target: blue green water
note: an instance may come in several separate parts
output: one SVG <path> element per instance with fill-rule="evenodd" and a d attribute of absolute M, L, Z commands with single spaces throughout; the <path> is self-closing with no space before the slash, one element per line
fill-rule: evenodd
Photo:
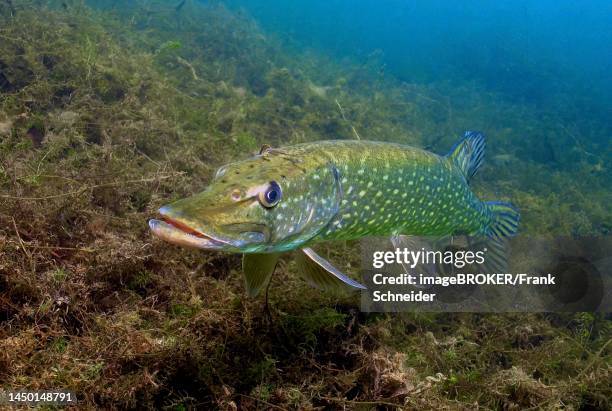
<path fill-rule="evenodd" d="M 227 2 L 233 7 L 242 8 L 252 14 L 264 29 L 276 33 L 286 44 L 302 50 L 309 49 L 327 53 L 336 59 L 349 58 L 362 65 L 374 59 L 385 74 L 407 82 L 450 82 L 456 84 L 471 81 L 487 90 L 501 92 L 507 99 L 534 105 L 539 109 L 566 111 L 571 108 L 576 121 L 598 122 L 607 136 L 611 137 L 612 78 L 612 3 L 608 1 L 492 1 L 472 0 L 453 2 L 441 0 L 427 1 L 418 0 L 362 1 L 339 0 L 323 1 L 233 1 Z M 597 138 L 586 134 L 585 138 Z"/>

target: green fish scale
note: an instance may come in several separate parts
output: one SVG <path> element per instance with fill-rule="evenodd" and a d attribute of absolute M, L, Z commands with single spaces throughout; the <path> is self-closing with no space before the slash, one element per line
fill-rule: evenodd
<path fill-rule="evenodd" d="M 312 166 L 314 170 L 319 170 L 326 164 L 332 164 L 337 170 L 341 190 L 337 212 L 330 222 L 315 239 L 322 240 L 355 239 L 370 235 L 391 235 L 398 234 L 421 235 L 446 235 L 450 233 L 481 233 L 489 219 L 484 207 L 471 191 L 461 171 L 444 157 L 416 148 L 390 143 L 351 141 L 335 141 L 294 146 L 292 155 L 301 156 L 305 167 Z"/>

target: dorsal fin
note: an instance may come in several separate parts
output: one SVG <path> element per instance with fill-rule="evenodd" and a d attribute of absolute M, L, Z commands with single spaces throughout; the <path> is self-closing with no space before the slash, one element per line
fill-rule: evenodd
<path fill-rule="evenodd" d="M 461 169 L 468 182 L 478 170 L 483 163 L 485 147 L 485 139 L 482 133 L 475 131 L 466 131 L 463 139 L 456 144 L 451 150 L 447 156 L 452 161 Z"/>
<path fill-rule="evenodd" d="M 271 145 L 267 144 L 263 144 L 260 149 L 259 154 L 259 155 L 263 155 L 267 153 L 272 149 Z"/>

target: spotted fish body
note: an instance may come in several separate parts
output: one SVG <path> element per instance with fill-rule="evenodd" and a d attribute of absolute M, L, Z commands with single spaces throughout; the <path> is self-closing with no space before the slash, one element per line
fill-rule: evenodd
<path fill-rule="evenodd" d="M 367 236 L 382 236 L 402 234 L 435 236 L 461 232 L 474 234 L 484 232 L 491 219 L 491 215 L 472 192 L 462 171 L 449 159 L 417 148 L 395 144 L 361 141 L 342 141 L 303 145 L 297 147 L 304 157 L 313 156 L 319 159 L 320 166 L 315 168 L 314 177 L 328 172 L 323 164 L 332 164 L 338 172 L 340 199 L 335 216 L 314 240 L 341 240 L 356 239 Z M 286 216 L 282 210 L 277 217 L 279 221 L 291 221 L 299 208 L 299 197 L 286 202 Z M 322 205 L 335 207 L 332 201 Z"/>
<path fill-rule="evenodd" d="M 327 272 L 344 283 L 351 282 L 310 249 L 311 245 L 320 241 L 358 239 L 369 236 L 445 236 L 459 234 L 480 235 L 499 240 L 512 235 L 517 231 L 519 214 L 509 203 L 483 202 L 476 197 L 469 186 L 469 180 L 483 163 L 484 137 L 478 132 L 467 132 L 465 136 L 445 157 L 414 147 L 391 143 L 364 141 L 324 141 L 279 148 L 263 148 L 259 155 L 220 168 L 208 188 L 203 192 L 160 209 L 163 219 L 150 221 L 151 230 L 164 240 L 187 246 L 243 253 L 247 286 L 256 294 L 270 277 L 279 253 L 302 249 L 302 263 L 310 266 L 305 275 L 320 286 L 327 281 L 322 273 Z"/>

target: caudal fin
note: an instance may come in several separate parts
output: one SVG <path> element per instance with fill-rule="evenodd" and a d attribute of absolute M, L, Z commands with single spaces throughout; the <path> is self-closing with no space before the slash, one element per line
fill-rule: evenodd
<path fill-rule="evenodd" d="M 486 234 L 492 238 L 503 239 L 513 237 L 517 232 L 520 219 L 520 213 L 512 204 L 508 203 L 491 201 L 493 202 L 486 202 L 485 204 L 491 216 L 491 221 L 486 230 Z"/>
<path fill-rule="evenodd" d="M 487 257 L 482 268 L 486 273 L 503 273 L 507 272 L 508 266 L 508 244 L 507 239 L 516 235 L 518 228 L 520 217 L 518 210 L 510 203 L 492 201 L 484 203 L 491 217 L 489 226 L 485 230 L 486 237 L 482 241 L 483 245 L 487 248 Z"/>

